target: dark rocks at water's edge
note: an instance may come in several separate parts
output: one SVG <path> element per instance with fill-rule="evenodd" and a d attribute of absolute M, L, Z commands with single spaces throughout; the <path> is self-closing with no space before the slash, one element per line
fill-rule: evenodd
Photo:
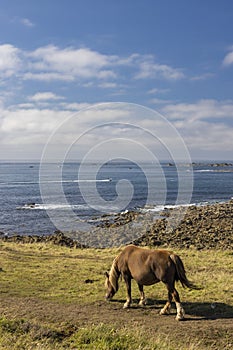
<path fill-rule="evenodd" d="M 191 206 L 187 208 L 181 207 L 167 211 L 167 218 L 158 219 L 149 227 L 144 235 L 132 242 L 137 245 L 146 246 L 146 245 L 155 246 L 186 248 L 207 249 L 233 249 L 233 200 L 225 203 L 217 203 L 212 205 L 198 206 Z"/>
<path fill-rule="evenodd" d="M 212 163 L 200 162 L 198 163 L 194 162 L 192 163 L 184 164 L 180 164 L 184 166 L 186 165 L 187 166 L 198 167 L 202 166 L 215 167 L 232 167 L 233 165 L 233 163 L 224 162 L 218 163 Z M 167 166 L 175 166 L 175 163 L 167 163 Z"/>
<path fill-rule="evenodd" d="M 142 246 L 178 248 L 210 249 L 233 250 L 233 199 L 228 202 L 201 206 L 180 207 L 166 210 L 161 212 L 159 218 L 152 213 L 142 213 L 138 211 L 130 211 L 118 214 L 114 216 L 107 216 L 103 217 L 101 223 L 87 235 L 85 241 L 82 231 L 79 235 L 76 233 L 67 235 L 59 231 L 55 231 L 53 235 L 38 235 L 24 236 L 18 235 L 8 236 L 0 231 L 0 240 L 9 242 L 26 243 L 50 243 L 71 248 L 77 248 L 98 247 L 97 240 L 99 233 L 102 241 L 103 237 L 110 238 L 110 244 L 107 242 L 106 246 L 117 246 L 131 243 Z M 127 241 L 120 240 L 124 236 L 133 238 Z M 137 228 L 139 235 L 133 235 Z M 80 242 L 86 242 L 82 245 Z"/>
<path fill-rule="evenodd" d="M 101 222 L 100 226 L 108 230 L 108 235 L 113 235 L 116 229 L 120 230 L 124 226 L 124 233 L 135 230 L 139 227 L 140 236 L 135 234 L 135 238 L 130 243 L 142 246 L 146 246 L 159 247 L 157 246 L 180 248 L 213 249 L 233 249 L 233 200 L 223 203 L 218 203 L 200 206 L 193 205 L 188 207 L 182 206 L 160 212 L 160 219 L 157 214 L 155 218 L 153 213 L 142 213 L 135 211 L 130 211 L 115 215 L 115 217 L 106 218 Z"/>
<path fill-rule="evenodd" d="M 102 221 L 97 224 L 98 227 L 107 228 L 115 228 L 119 226 L 125 225 L 137 219 L 138 215 L 139 215 L 138 211 L 126 211 L 121 213 L 113 215 L 105 215 L 102 217 Z"/>
<path fill-rule="evenodd" d="M 62 232 L 60 231 L 55 231 L 54 234 L 50 235 L 27 235 L 29 236 L 15 235 L 10 236 L 3 234 L 1 231 L 0 236 L 0 240 L 8 242 L 23 243 L 50 243 L 61 246 L 65 246 L 71 248 L 85 248 L 87 247 L 67 236 Z"/>

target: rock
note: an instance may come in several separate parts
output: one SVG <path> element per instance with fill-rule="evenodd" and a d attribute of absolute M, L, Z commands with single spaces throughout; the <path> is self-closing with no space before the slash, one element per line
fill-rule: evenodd
<path fill-rule="evenodd" d="M 193 206 L 188 208 L 184 217 L 179 223 L 172 228 L 166 221 L 166 219 L 159 219 L 155 221 L 145 235 L 131 243 L 138 245 L 152 245 L 156 246 L 159 245 L 182 248 L 194 247 L 197 249 L 233 249 L 233 202 L 232 200 L 226 203 L 217 203 L 212 205 L 202 206 Z M 171 212 L 170 210 L 168 217 L 168 219 Z"/>
<path fill-rule="evenodd" d="M 217 167 L 232 166 L 233 164 L 232 163 L 214 163 L 212 164 L 209 165 L 213 167 Z"/>
<path fill-rule="evenodd" d="M 139 235 L 133 237 L 139 237 L 130 242 L 142 246 L 148 245 L 156 247 L 158 246 L 180 248 L 213 249 L 233 250 L 233 199 L 228 202 L 202 206 L 192 206 L 185 209 L 181 207 L 176 209 L 167 209 L 166 212 L 162 212 L 163 217 L 154 219 L 147 220 L 147 215 L 136 211 L 130 211 L 118 214 L 114 216 L 105 216 L 98 225 L 99 233 L 102 239 L 103 232 L 107 238 L 115 236 L 113 242 L 116 242 L 115 246 L 128 243 L 132 239 L 123 241 L 121 237 L 127 236 L 127 232 L 132 233 L 138 226 L 139 230 Z M 90 232 L 89 236 L 85 239 L 86 244 L 84 245 L 60 231 L 55 231 L 53 235 L 43 235 L 19 236 L 21 235 L 8 236 L 3 233 L 0 234 L 0 240 L 24 243 L 37 243 L 41 242 L 65 246 L 71 248 L 84 248 L 91 244 L 93 237 L 98 238 L 95 232 Z M 183 214 L 183 210 L 186 210 L 184 216 L 180 221 L 180 214 Z"/>
<path fill-rule="evenodd" d="M 83 248 L 87 247 L 83 245 L 77 241 L 72 239 L 72 238 L 66 236 L 63 232 L 59 231 L 55 231 L 53 235 L 40 235 L 42 236 L 36 235 L 31 236 L 33 235 L 26 236 L 16 235 L 0 237 L 1 240 L 9 242 L 22 243 L 52 243 L 52 244 L 64 246 L 72 248 Z"/>

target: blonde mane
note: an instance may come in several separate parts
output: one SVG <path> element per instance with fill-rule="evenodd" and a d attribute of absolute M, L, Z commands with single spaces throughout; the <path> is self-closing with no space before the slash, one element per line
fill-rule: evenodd
<path fill-rule="evenodd" d="M 118 257 L 116 257 L 113 261 L 113 263 L 109 273 L 109 280 L 111 284 L 115 291 L 116 293 L 118 290 L 118 284 L 119 274 L 120 274 L 118 269 L 117 266 L 117 261 Z"/>

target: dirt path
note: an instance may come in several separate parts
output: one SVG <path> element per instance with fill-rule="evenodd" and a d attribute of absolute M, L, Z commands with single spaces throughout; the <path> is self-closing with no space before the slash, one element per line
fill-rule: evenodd
<path fill-rule="evenodd" d="M 175 339 L 188 344 L 195 343 L 213 349 L 231 349 L 233 346 L 233 309 L 223 304 L 213 305 L 188 304 L 184 306 L 186 310 L 186 320 L 178 323 L 175 319 L 175 309 L 172 310 L 172 314 L 168 316 L 160 316 L 159 311 L 164 303 L 164 301 L 156 301 L 149 300 L 149 304 L 144 308 L 138 307 L 134 303 L 132 308 L 125 310 L 122 308 L 123 304 L 123 300 L 116 300 L 111 302 L 99 301 L 95 304 L 91 303 L 86 305 L 70 304 L 66 305 L 30 298 L 7 298 L 6 295 L 1 298 L 0 309 L 1 314 L 7 317 L 23 318 L 26 317 L 30 322 L 39 323 L 51 322 L 59 325 L 63 324 L 65 319 L 67 324 L 73 325 L 77 328 L 89 325 L 97 325 L 101 323 L 110 324 L 118 328 L 126 326 L 131 328 L 138 327 L 143 328 L 149 337 L 165 337 L 171 339 Z M 205 316 L 203 316 L 203 306 L 205 309 Z M 224 317 L 222 316 L 222 308 L 224 308 Z"/>

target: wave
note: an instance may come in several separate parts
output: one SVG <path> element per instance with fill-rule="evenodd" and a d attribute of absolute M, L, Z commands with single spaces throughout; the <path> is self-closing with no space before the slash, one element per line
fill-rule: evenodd
<path fill-rule="evenodd" d="M 203 169 L 199 170 L 194 170 L 194 172 L 198 172 L 200 173 L 207 172 L 222 173 L 232 173 L 233 171 L 232 169 Z"/>
<path fill-rule="evenodd" d="M 85 182 L 93 183 L 106 182 L 110 182 L 113 180 L 110 178 L 106 178 L 108 179 L 99 179 L 91 180 L 93 179 L 88 179 L 64 180 L 51 180 L 43 181 L 45 180 L 39 181 L 22 181 L 4 182 L 0 182 L 0 186 L 13 186 L 32 185 L 36 185 L 50 183 L 87 183 Z"/>
<path fill-rule="evenodd" d="M 200 170 L 194 170 L 194 172 L 201 172 L 199 173 L 206 172 L 215 172 L 218 170 L 210 169 L 202 169 Z"/>
<path fill-rule="evenodd" d="M 142 208 L 140 211 L 144 213 L 151 212 L 159 212 L 163 211 L 177 208 L 182 207 L 187 207 L 194 206 L 197 204 L 191 203 L 193 204 L 188 204 L 172 205 L 154 205 L 156 206 Z"/>
<path fill-rule="evenodd" d="M 86 204 L 82 204 L 56 203 L 37 203 L 31 202 L 33 203 L 28 203 L 23 205 L 16 208 L 18 210 L 73 210 L 86 211 L 90 211 L 91 207 L 90 206 Z M 105 212 L 106 211 L 106 207 L 99 205 L 95 205 L 93 209 L 98 210 L 101 212 Z M 108 210 L 111 210 L 113 214 L 117 212 L 119 208 L 113 205 L 112 206 L 108 204 Z"/>
<path fill-rule="evenodd" d="M 76 182 L 74 183 L 79 182 L 77 183 L 82 182 L 110 182 L 113 180 L 110 178 L 106 179 L 96 180 L 87 180 L 89 179 L 85 180 L 80 180 L 82 179 L 78 180 L 74 180 L 71 182 Z"/>
<path fill-rule="evenodd" d="M 214 201 L 206 201 L 195 203 L 183 204 L 165 205 L 158 205 L 141 208 L 140 210 L 142 213 L 157 212 L 157 213 L 172 209 L 180 208 L 183 207 L 185 208 L 193 206 L 202 206 L 209 205 L 217 203 L 224 203 L 224 201 L 218 201 L 212 200 Z"/>
<path fill-rule="evenodd" d="M 32 203 L 28 203 L 21 206 L 16 208 L 16 209 L 21 210 L 66 210 L 73 209 L 84 210 L 88 210 L 90 209 L 89 206 L 85 205 L 78 205 L 60 204 L 50 204 Z"/>

